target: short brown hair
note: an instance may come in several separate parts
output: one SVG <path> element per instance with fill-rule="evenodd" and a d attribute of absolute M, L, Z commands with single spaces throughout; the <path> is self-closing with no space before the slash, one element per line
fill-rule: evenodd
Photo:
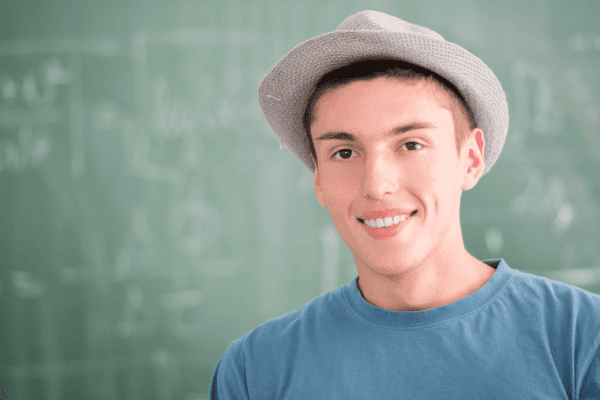
<path fill-rule="evenodd" d="M 369 81 L 380 77 L 395 78 L 407 81 L 431 81 L 435 83 L 449 94 L 451 98 L 450 104 L 455 128 L 455 138 L 457 154 L 460 156 L 461 149 L 467 138 L 466 134 L 476 128 L 474 116 L 470 108 L 456 87 L 446 79 L 429 70 L 411 63 L 393 59 L 389 60 L 378 58 L 358 61 L 332 71 L 323 76 L 310 96 L 303 119 L 304 128 L 309 139 L 311 153 L 318 167 L 318 162 L 310 128 L 315 119 L 315 107 L 319 99 L 325 94 L 332 90 L 356 81 Z M 460 113 L 460 121 L 455 117 Z"/>

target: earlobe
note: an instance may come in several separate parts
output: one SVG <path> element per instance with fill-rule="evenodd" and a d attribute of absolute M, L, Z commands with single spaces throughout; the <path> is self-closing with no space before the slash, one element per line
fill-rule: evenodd
<path fill-rule="evenodd" d="M 319 184 L 319 180 L 318 171 L 315 167 L 314 182 L 314 188 L 316 197 L 320 204 L 324 207 L 326 207 L 323 201 L 323 195 Z"/>
<path fill-rule="evenodd" d="M 315 169 L 313 181 L 316 198 L 323 207 L 326 207 L 323 200 L 323 195 L 320 186 L 319 178 L 318 169 L 315 162 Z M 314 158 L 313 161 L 314 163 Z"/>
<path fill-rule="evenodd" d="M 315 167 L 314 176 L 315 180 L 315 184 L 318 185 L 318 166 L 313 155 L 312 156 L 312 152 L 311 155 L 311 159 L 313 163 L 314 169 Z"/>

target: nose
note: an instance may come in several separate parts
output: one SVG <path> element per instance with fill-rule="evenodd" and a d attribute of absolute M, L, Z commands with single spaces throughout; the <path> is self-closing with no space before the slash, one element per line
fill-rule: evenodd
<path fill-rule="evenodd" d="M 369 197 L 373 199 L 381 199 L 386 194 L 392 194 L 396 192 L 399 178 L 397 168 L 383 157 L 373 158 L 365 162 L 361 185 L 362 189 L 362 193 L 364 197 Z"/>

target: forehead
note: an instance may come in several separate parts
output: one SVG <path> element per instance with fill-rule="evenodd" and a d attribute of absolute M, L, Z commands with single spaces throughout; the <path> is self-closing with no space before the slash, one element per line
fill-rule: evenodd
<path fill-rule="evenodd" d="M 433 82 L 428 82 L 423 80 L 406 82 L 398 79 L 382 77 L 368 81 L 356 81 L 329 91 L 320 98 L 315 107 L 315 120 L 311 128 L 314 134 L 312 138 L 318 138 L 326 131 L 335 130 L 356 131 L 359 137 L 363 132 L 376 131 L 375 135 L 393 130 L 393 127 L 410 125 L 414 122 L 419 122 L 430 127 L 435 126 L 446 125 L 451 118 L 448 95 Z"/>

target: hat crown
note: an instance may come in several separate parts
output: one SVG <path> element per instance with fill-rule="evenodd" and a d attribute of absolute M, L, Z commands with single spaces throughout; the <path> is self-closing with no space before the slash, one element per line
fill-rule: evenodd
<path fill-rule="evenodd" d="M 366 30 L 377 31 L 383 30 L 391 32 L 396 32 L 420 35 L 437 40 L 446 41 L 441 35 L 434 31 L 425 27 L 410 23 L 394 16 L 377 11 L 369 10 L 365 10 L 350 16 L 343 21 L 335 31 L 362 31 Z"/>

